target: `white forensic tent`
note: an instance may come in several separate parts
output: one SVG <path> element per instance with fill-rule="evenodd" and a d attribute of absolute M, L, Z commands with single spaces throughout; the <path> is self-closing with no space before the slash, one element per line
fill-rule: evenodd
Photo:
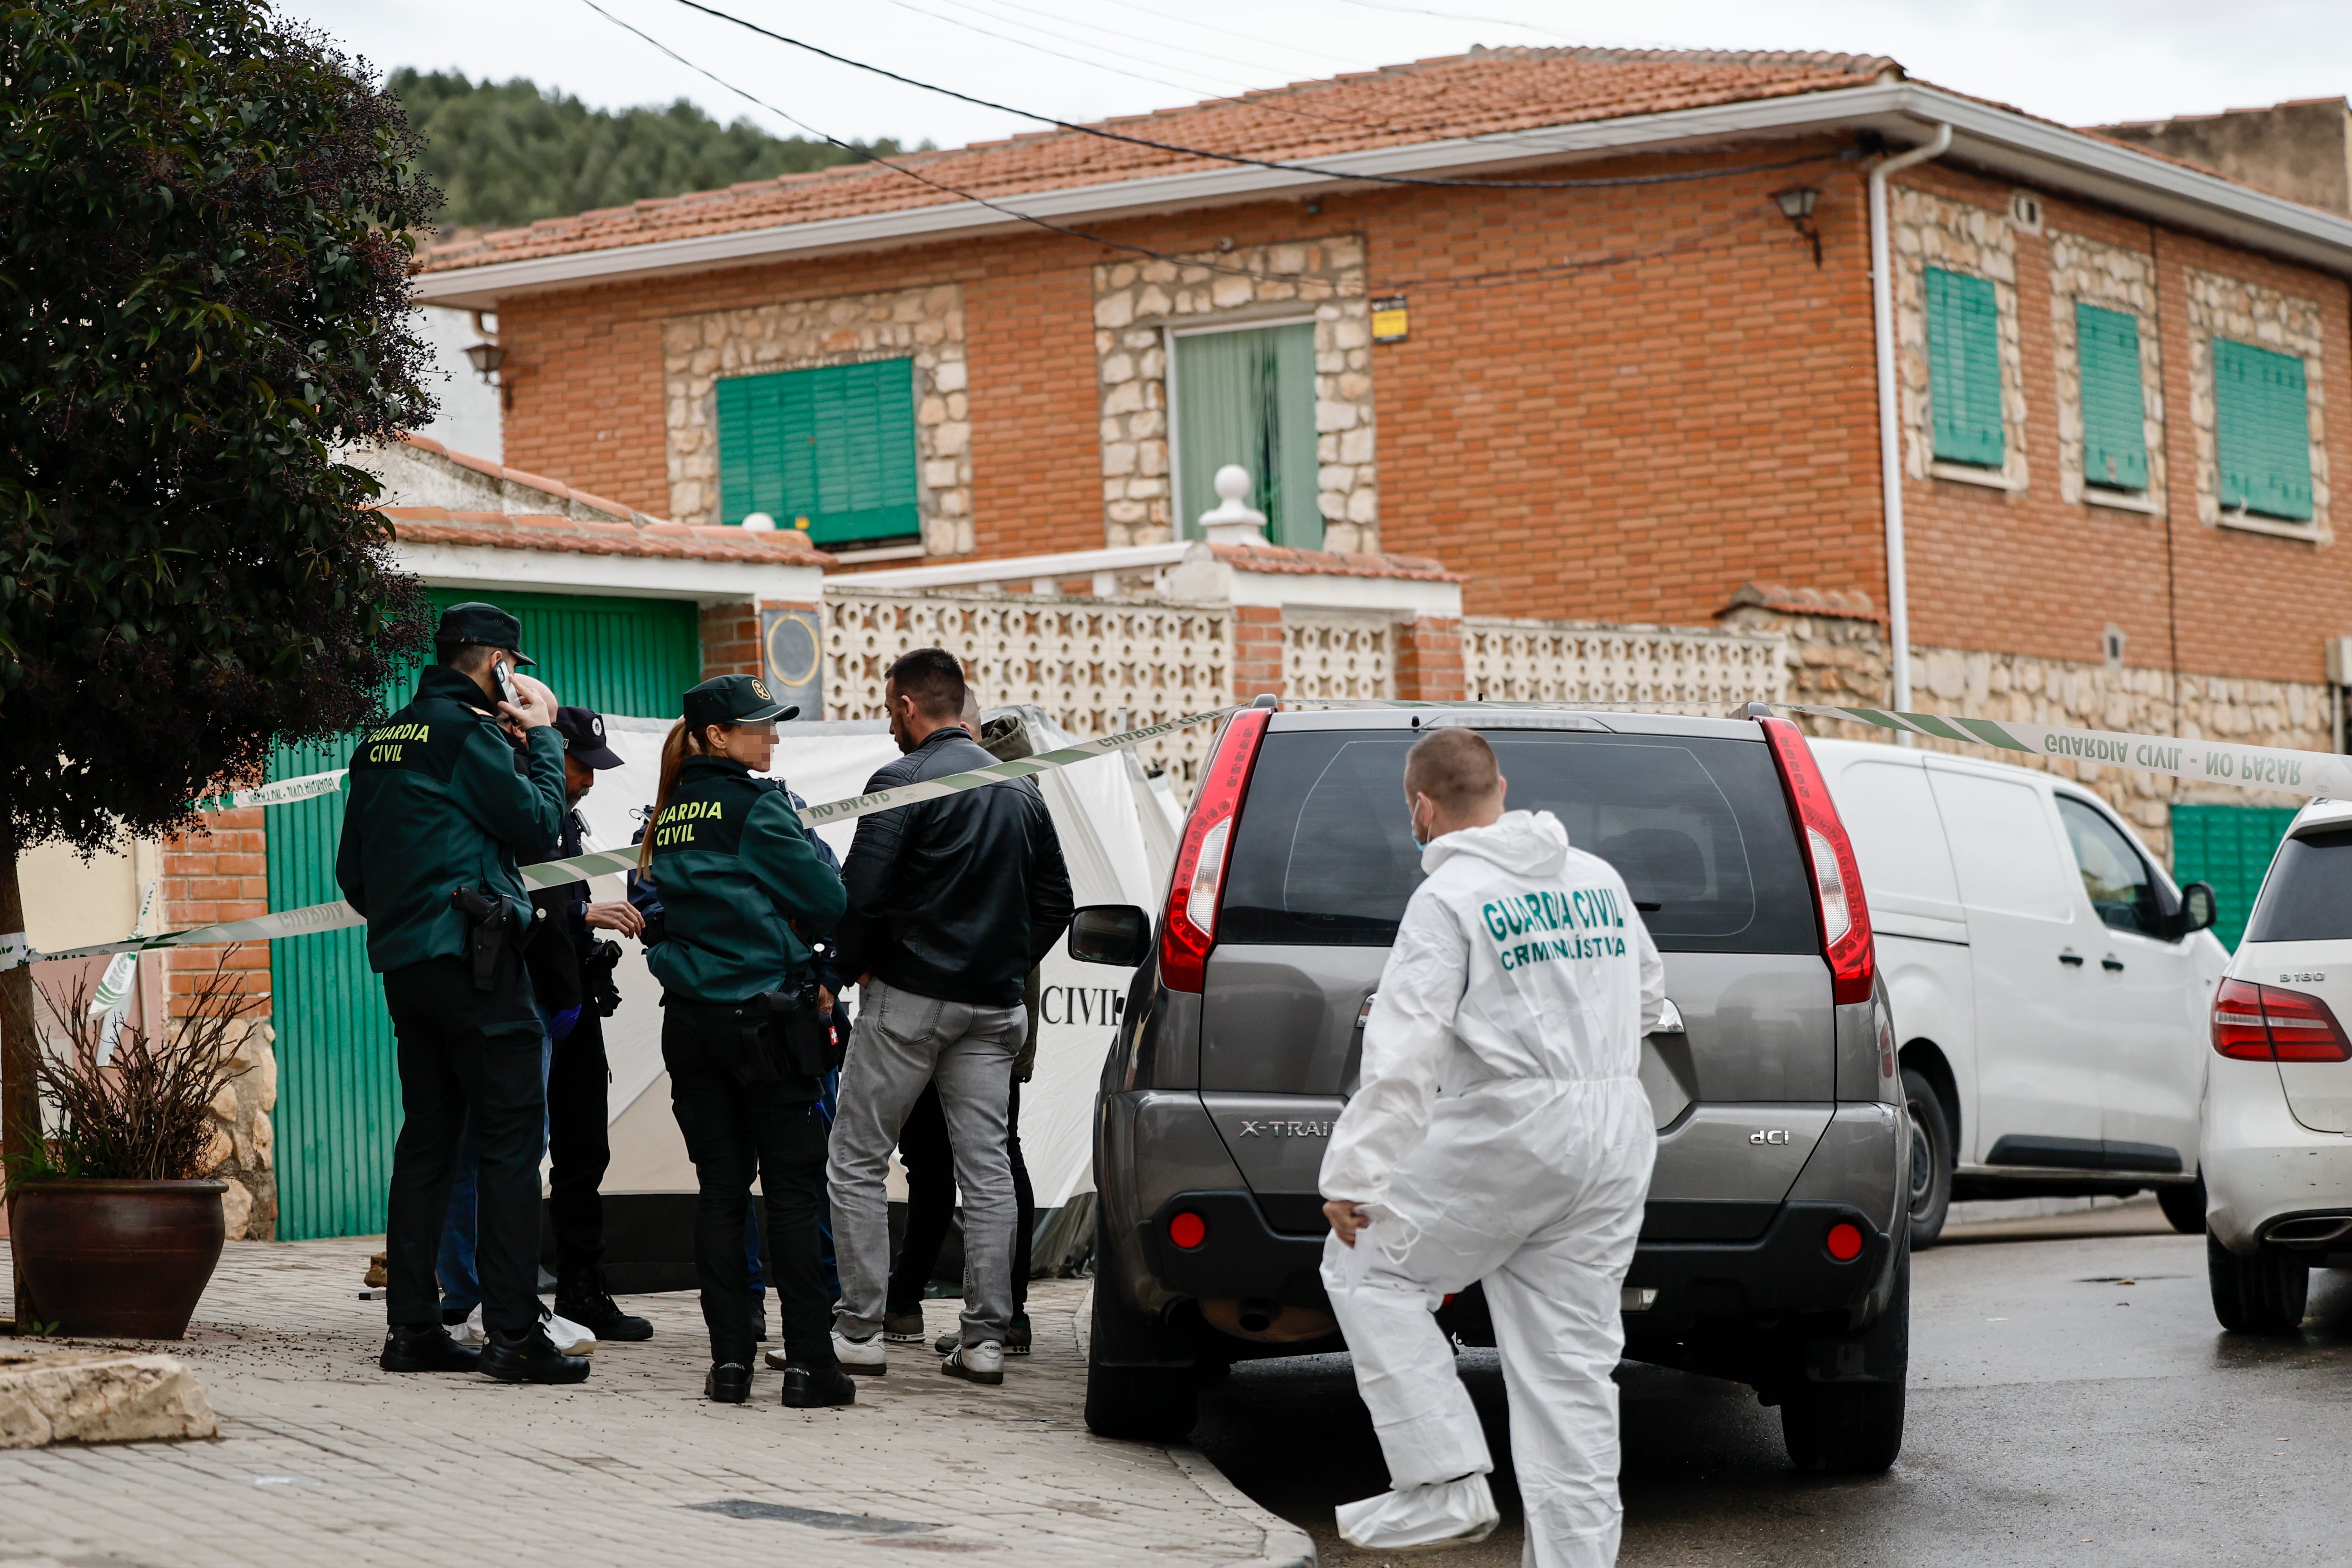
<path fill-rule="evenodd" d="M 608 1279 L 617 1289 L 683 1289 L 691 1286 L 690 1208 L 696 1179 L 671 1112 L 667 1076 L 661 1063 L 659 992 L 638 943 L 625 942 L 616 978 L 624 1001 L 604 1026 L 612 1079 L 607 1096 L 613 1160 L 605 1177 Z M 1092 1190 L 1091 1138 L 1094 1095 L 1133 971 L 1076 962 L 1059 943 L 1042 963 L 1043 996 L 1035 1069 L 1023 1090 L 1022 1139 L 1044 1232 L 1056 1213 Z M 1076 904 L 1128 903 L 1157 913 L 1175 847 L 1174 804 L 1163 780 L 1148 780 L 1130 752 L 1094 759 L 1037 775 L 1068 865 Z M 772 773 L 814 805 L 860 794 L 873 773 L 900 754 L 883 721 L 782 723 Z M 625 766 L 602 773 L 579 808 L 597 847 L 625 847 L 656 787 L 659 751 L 670 721 L 607 716 L 607 737 Z M 1034 707 L 988 711 L 1020 713 L 1039 752 L 1076 741 Z M 818 830 L 837 856 L 846 858 L 856 825 L 850 820 Z M 621 877 L 595 879 L 591 896 L 602 900 L 625 897 Z M 1065 1244 L 1058 1234 L 1039 1256 L 1051 1258 Z"/>

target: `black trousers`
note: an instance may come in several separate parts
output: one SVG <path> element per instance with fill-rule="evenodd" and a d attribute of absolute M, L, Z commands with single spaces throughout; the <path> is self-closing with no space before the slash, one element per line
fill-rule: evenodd
<path fill-rule="evenodd" d="M 550 1212 L 556 1245 L 559 1291 L 598 1265 L 604 1247 L 600 1184 L 610 1163 L 607 1095 L 609 1074 L 601 1019 L 592 1007 L 584 1007 L 570 1034 L 554 1044 L 546 1092 L 551 1152 Z"/>
<path fill-rule="evenodd" d="M 478 1270 L 487 1328 L 517 1334 L 536 1326 L 539 1239 L 539 1166 L 544 1104 L 541 1078 L 541 1028 L 527 978 L 512 956 L 501 963 L 492 992 L 475 989 L 470 962 L 450 956 L 407 966 L 383 974 L 386 1002 L 394 1022 L 404 1120 L 394 1147 L 387 1214 L 387 1320 L 394 1327 L 439 1322 L 439 1297 L 434 1268 L 451 1191 L 457 1144 L 470 1114 L 478 1156 Z"/>
<path fill-rule="evenodd" d="M 751 1295 L 744 1239 L 753 1177 L 761 1182 L 766 1209 L 769 1252 L 765 1283 L 775 1289 L 788 1360 L 817 1368 L 834 1366 L 831 1302 L 820 1269 L 818 1222 L 824 1202 L 827 1127 L 814 1100 L 790 1081 L 745 1087 L 714 1067 L 698 1036 L 715 1028 L 738 1027 L 720 1013 L 672 999 L 665 1008 L 662 1053 L 670 1076 L 674 1110 L 699 1182 L 693 1237 L 700 1296 L 714 1363 L 752 1364 L 759 1299 Z"/>
<path fill-rule="evenodd" d="M 919 1310 L 953 1217 L 956 1189 L 952 1149 L 935 1082 L 919 1095 L 900 1131 L 898 1152 L 908 1176 L 908 1194 L 907 1222 L 887 1289 L 886 1310 L 895 1313 Z M 1012 1083 L 1008 1107 L 1008 1142 L 1017 1208 L 1013 1268 L 1013 1311 L 1024 1311 L 1031 1269 L 1035 1206 L 1019 1137 L 1020 1082 Z"/>

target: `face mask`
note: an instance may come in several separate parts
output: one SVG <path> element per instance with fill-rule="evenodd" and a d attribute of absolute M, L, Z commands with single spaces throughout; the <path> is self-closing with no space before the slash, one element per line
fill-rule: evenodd
<path fill-rule="evenodd" d="M 1429 843 L 1431 834 L 1423 822 L 1419 802 L 1421 797 L 1417 797 L 1409 803 L 1411 826 L 1416 844 L 1424 847 Z"/>

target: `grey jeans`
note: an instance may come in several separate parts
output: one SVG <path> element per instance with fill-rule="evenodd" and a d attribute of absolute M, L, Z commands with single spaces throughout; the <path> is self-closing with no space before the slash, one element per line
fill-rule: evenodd
<path fill-rule="evenodd" d="M 967 1298 L 961 1319 L 961 1343 L 1004 1341 L 1012 1311 L 1012 1265 L 1017 1210 L 1006 1138 L 1012 1063 L 1026 1035 L 1023 1007 L 989 1008 L 925 997 L 875 980 L 861 988 L 859 1011 L 841 1076 L 827 1169 L 836 1258 L 842 1289 L 835 1326 L 846 1338 L 866 1339 L 883 1327 L 890 1262 L 886 1183 L 888 1159 L 909 1111 L 928 1082 L 937 1079 L 962 1200 Z"/>

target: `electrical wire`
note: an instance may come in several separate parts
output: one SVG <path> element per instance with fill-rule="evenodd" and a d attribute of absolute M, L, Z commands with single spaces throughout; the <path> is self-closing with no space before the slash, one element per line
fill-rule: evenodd
<path fill-rule="evenodd" d="M 1306 174 L 1331 179 L 1409 186 L 1512 190 L 1564 190 L 1671 184 L 1717 176 L 1717 171 L 1591 179 L 1505 181 L 1359 173 L 1305 163 L 1281 162 L 1162 142 L 1055 118 L 915 79 L 774 31 L 698 0 L 676 0 L 680 5 L 818 57 L 918 89 L 1068 132 L 1166 153 L 1281 172 Z M 1777 164 L 1753 165 L 1758 172 L 1817 161 L 1810 158 Z"/>
<path fill-rule="evenodd" d="M 1446 20 L 1504 26 L 1545 35 L 1569 42 L 1569 36 L 1535 23 L 1502 18 L 1456 13 L 1417 6 L 1380 3 L 1380 0 L 1343 0 L 1344 3 L 1372 10 L 1395 14 L 1425 16 Z"/>
<path fill-rule="evenodd" d="M 1077 229 L 1031 215 L 931 177 L 836 137 L 722 78 L 592 0 L 581 0 L 583 5 L 677 63 L 809 135 L 924 185 L 1038 228 L 1118 252 L 1220 274 L 1262 280 L 1321 281 L 1305 274 L 1288 274 L 1223 266 L 1201 257 L 1165 252 Z M 1381 292 L 1489 286 L 1507 281 L 1539 279 L 1634 263 L 1703 247 L 1708 241 L 1760 220 L 1762 214 L 1738 216 L 1658 247 L 1468 274 L 1439 275 L 1382 282 Z M 1719 177 L 1831 161 L 1836 154 L 1821 154 L 1789 163 L 1702 172 L 1688 177 Z"/>

